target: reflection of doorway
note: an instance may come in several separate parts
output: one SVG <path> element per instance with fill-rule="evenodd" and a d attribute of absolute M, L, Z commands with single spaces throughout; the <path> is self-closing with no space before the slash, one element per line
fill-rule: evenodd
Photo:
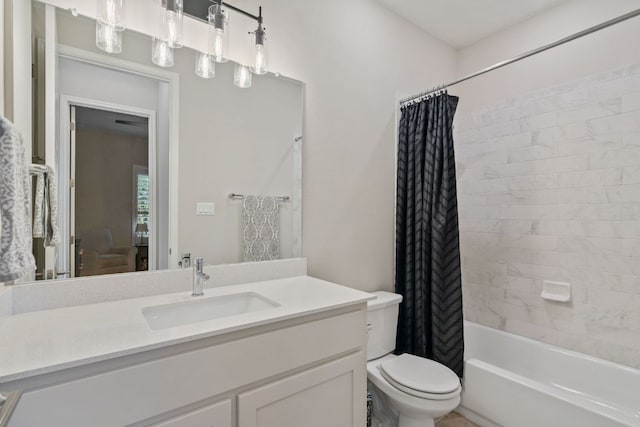
<path fill-rule="evenodd" d="M 153 232 L 155 218 L 153 194 L 154 188 L 153 177 L 149 177 L 149 167 L 154 145 L 155 127 L 154 112 L 140 112 L 131 115 L 132 109 L 120 106 L 91 105 L 90 101 L 79 102 L 69 101 L 69 111 L 71 120 L 68 173 L 70 178 L 68 212 L 69 253 L 70 269 L 74 276 L 83 276 L 138 271 L 154 267 L 151 255 L 155 253 L 156 237 Z"/>
<path fill-rule="evenodd" d="M 38 254 L 38 279 L 71 278 L 75 272 L 73 264 L 75 252 L 70 224 L 70 161 L 71 105 L 110 111 L 115 111 L 136 116 L 148 117 L 150 129 L 149 160 L 148 168 L 150 181 L 155 183 L 150 199 L 155 207 L 156 216 L 149 225 L 151 243 L 148 262 L 149 269 L 164 269 L 177 265 L 177 252 L 171 249 L 176 247 L 178 222 L 177 189 L 178 151 L 177 145 L 179 124 L 178 113 L 178 98 L 179 74 L 151 67 L 58 44 L 53 40 L 47 40 L 47 58 L 46 77 L 39 80 L 40 85 L 46 83 L 43 96 L 38 98 L 39 114 L 44 115 L 44 122 L 38 129 L 44 139 L 38 146 L 38 159 L 33 159 L 34 164 L 43 162 L 52 167 L 56 176 L 57 187 L 59 242 L 56 247 L 42 248 L 42 242 L 34 242 L 34 252 Z"/>
<path fill-rule="evenodd" d="M 147 118 L 104 110 L 71 106 L 75 113 L 75 148 L 72 152 L 72 166 L 75 195 L 74 227 L 76 259 L 75 276 L 132 272 L 143 268 L 138 252 L 148 252 L 149 196 L 148 163 L 149 127 Z"/>

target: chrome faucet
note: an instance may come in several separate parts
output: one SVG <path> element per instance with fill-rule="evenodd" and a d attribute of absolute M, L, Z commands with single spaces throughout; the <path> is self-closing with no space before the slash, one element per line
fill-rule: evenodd
<path fill-rule="evenodd" d="M 193 274 L 193 289 L 192 296 L 204 296 L 203 287 L 203 281 L 209 280 L 210 276 L 203 272 L 204 261 L 202 257 L 198 257 L 194 259 Z"/>

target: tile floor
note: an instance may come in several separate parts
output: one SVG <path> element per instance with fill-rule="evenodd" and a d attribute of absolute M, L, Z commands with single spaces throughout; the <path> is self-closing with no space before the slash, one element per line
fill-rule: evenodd
<path fill-rule="evenodd" d="M 468 420 L 461 415 L 455 412 L 453 412 L 442 418 L 436 422 L 436 427 L 479 427 L 478 425 Z"/>

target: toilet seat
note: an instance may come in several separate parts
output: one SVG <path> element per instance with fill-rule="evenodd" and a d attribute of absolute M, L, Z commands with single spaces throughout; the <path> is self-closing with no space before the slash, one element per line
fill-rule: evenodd
<path fill-rule="evenodd" d="M 403 354 L 380 364 L 380 372 L 385 380 L 398 389 L 415 397 L 432 400 L 446 400 L 451 399 L 459 395 L 461 391 L 460 381 L 456 374 L 444 365 L 429 359 L 407 354 Z"/>

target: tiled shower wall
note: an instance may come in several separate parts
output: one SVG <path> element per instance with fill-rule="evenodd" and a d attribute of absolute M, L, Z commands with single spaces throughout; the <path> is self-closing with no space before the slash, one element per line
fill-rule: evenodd
<path fill-rule="evenodd" d="M 589 77 L 470 111 L 464 111 L 464 95 L 460 101 L 460 111 L 455 121 L 455 128 L 465 316 L 468 320 L 631 366 L 640 368 L 640 65 Z M 573 294 L 571 303 L 547 302 L 540 297 L 543 280 L 570 282 Z"/>

